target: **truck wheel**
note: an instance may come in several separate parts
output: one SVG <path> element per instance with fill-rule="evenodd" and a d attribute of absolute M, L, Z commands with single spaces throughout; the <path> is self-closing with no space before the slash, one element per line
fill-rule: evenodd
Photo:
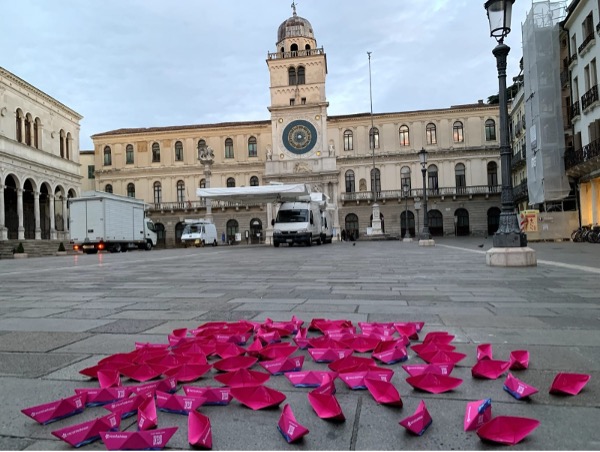
<path fill-rule="evenodd" d="M 111 252 L 116 253 L 120 253 L 122 249 L 121 244 L 119 243 L 115 243 L 117 244 L 114 244 L 111 250 Z"/>
<path fill-rule="evenodd" d="M 148 251 L 152 250 L 152 243 L 151 241 L 147 241 L 145 245 L 145 250 Z"/>
<path fill-rule="evenodd" d="M 312 246 L 312 234 L 311 237 L 310 235 L 306 244 L 308 247 Z"/>

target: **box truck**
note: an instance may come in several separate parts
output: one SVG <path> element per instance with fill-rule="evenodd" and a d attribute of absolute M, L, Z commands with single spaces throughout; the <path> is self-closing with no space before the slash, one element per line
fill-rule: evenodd
<path fill-rule="evenodd" d="M 314 243 L 319 244 L 332 242 L 332 234 L 330 214 L 327 208 L 327 197 L 322 193 L 310 193 L 310 196 L 301 196 L 299 201 L 290 201 L 282 202 L 277 214 L 276 218 L 272 220 L 273 232 L 273 244 L 276 248 L 281 244 L 303 244 L 310 246 Z"/>
<path fill-rule="evenodd" d="M 202 219 L 186 219 L 184 228 L 181 237 L 181 241 L 185 248 L 189 246 L 203 247 L 207 245 L 217 246 L 218 242 L 217 233 L 215 225 L 209 221 Z"/>
<path fill-rule="evenodd" d="M 70 217 L 70 228 L 71 242 L 74 250 L 80 250 L 87 254 L 94 254 L 102 250 L 113 252 L 120 252 L 136 248 L 150 250 L 157 244 L 157 235 L 152 220 L 145 216 L 145 204 L 142 200 L 98 191 L 83 192 L 81 197 L 69 199 Z"/>

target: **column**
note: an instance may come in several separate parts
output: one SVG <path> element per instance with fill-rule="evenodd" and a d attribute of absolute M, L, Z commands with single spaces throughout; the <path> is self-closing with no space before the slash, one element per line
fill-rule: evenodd
<path fill-rule="evenodd" d="M 597 183 L 595 179 L 590 180 L 591 186 L 591 223 L 594 225 L 598 224 L 599 220 L 598 191 L 600 188 Z"/>
<path fill-rule="evenodd" d="M 55 210 L 54 205 L 55 199 L 54 195 L 50 195 L 48 196 L 49 200 L 49 205 L 50 227 L 50 239 L 52 240 L 56 240 L 57 236 L 55 228 Z"/>
<path fill-rule="evenodd" d="M 338 209 L 339 203 L 339 182 L 335 181 L 332 185 L 333 192 L 331 198 L 332 202 L 334 203 L 335 209 L 333 213 L 333 217 L 334 223 L 333 227 L 335 231 L 334 239 L 332 240 L 337 241 L 341 233 L 341 230 L 339 218 L 339 207 Z"/>
<path fill-rule="evenodd" d="M 41 234 L 40 209 L 39 200 L 40 192 L 35 190 L 34 195 L 34 206 L 35 228 L 35 240 L 41 240 Z"/>
<path fill-rule="evenodd" d="M 24 224 L 23 201 L 23 188 L 17 188 L 17 204 L 18 226 L 18 240 L 25 240 L 24 233 Z"/>
<path fill-rule="evenodd" d="M 5 215 L 4 194 L 4 190 L 5 186 L 2 184 L 0 184 L 0 241 L 4 241 L 8 239 L 7 231 L 5 225 Z"/>
<path fill-rule="evenodd" d="M 273 218 L 273 207 L 274 209 L 273 203 L 267 203 L 266 205 L 267 221 L 267 228 L 265 236 L 265 243 L 268 244 L 272 244 L 273 230 L 272 222 Z"/>
<path fill-rule="evenodd" d="M 70 240 L 69 218 L 69 213 L 67 209 L 67 196 L 63 196 L 62 199 L 63 224 L 63 240 Z"/>

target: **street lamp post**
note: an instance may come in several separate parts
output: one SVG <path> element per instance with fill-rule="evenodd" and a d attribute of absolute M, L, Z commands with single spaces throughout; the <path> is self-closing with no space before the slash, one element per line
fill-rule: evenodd
<path fill-rule="evenodd" d="M 372 210 L 371 234 L 375 236 L 382 235 L 381 220 L 381 216 L 379 206 L 377 202 L 377 196 L 375 159 L 375 137 L 374 132 L 373 109 L 372 94 L 371 71 L 371 53 L 373 52 L 368 51 L 369 77 L 370 107 L 371 130 L 369 134 L 369 141 L 372 148 L 372 153 L 373 167 L 371 173 L 373 205 Z"/>
<path fill-rule="evenodd" d="M 403 241 L 412 241 L 409 230 L 408 215 L 408 197 L 410 193 L 410 186 L 405 182 L 403 186 L 403 192 L 405 199 L 405 233 Z"/>
<path fill-rule="evenodd" d="M 420 163 L 422 168 L 423 188 L 423 226 L 421 234 L 419 243 L 424 245 L 426 241 L 427 242 L 431 241 L 431 235 L 429 229 L 427 201 L 426 172 L 427 174 L 427 157 L 428 153 L 423 147 L 419 153 L 418 152 Z"/>
<path fill-rule="evenodd" d="M 210 188 L 211 168 L 214 161 L 214 152 L 212 148 L 208 147 L 202 147 L 198 149 L 198 159 L 203 166 L 203 171 L 205 178 L 205 188 Z M 213 222 L 212 211 L 212 203 L 210 198 L 206 198 L 206 220 Z"/>

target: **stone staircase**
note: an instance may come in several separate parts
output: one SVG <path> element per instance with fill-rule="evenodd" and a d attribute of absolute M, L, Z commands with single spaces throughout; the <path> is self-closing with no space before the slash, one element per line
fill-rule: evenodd
<path fill-rule="evenodd" d="M 25 251 L 29 258 L 33 257 L 56 256 L 61 240 L 9 240 L 0 242 L 0 259 L 13 259 L 13 249 L 16 249 L 19 243 L 22 243 Z M 76 254 L 69 243 L 62 241 L 63 244 L 68 254 Z"/>

